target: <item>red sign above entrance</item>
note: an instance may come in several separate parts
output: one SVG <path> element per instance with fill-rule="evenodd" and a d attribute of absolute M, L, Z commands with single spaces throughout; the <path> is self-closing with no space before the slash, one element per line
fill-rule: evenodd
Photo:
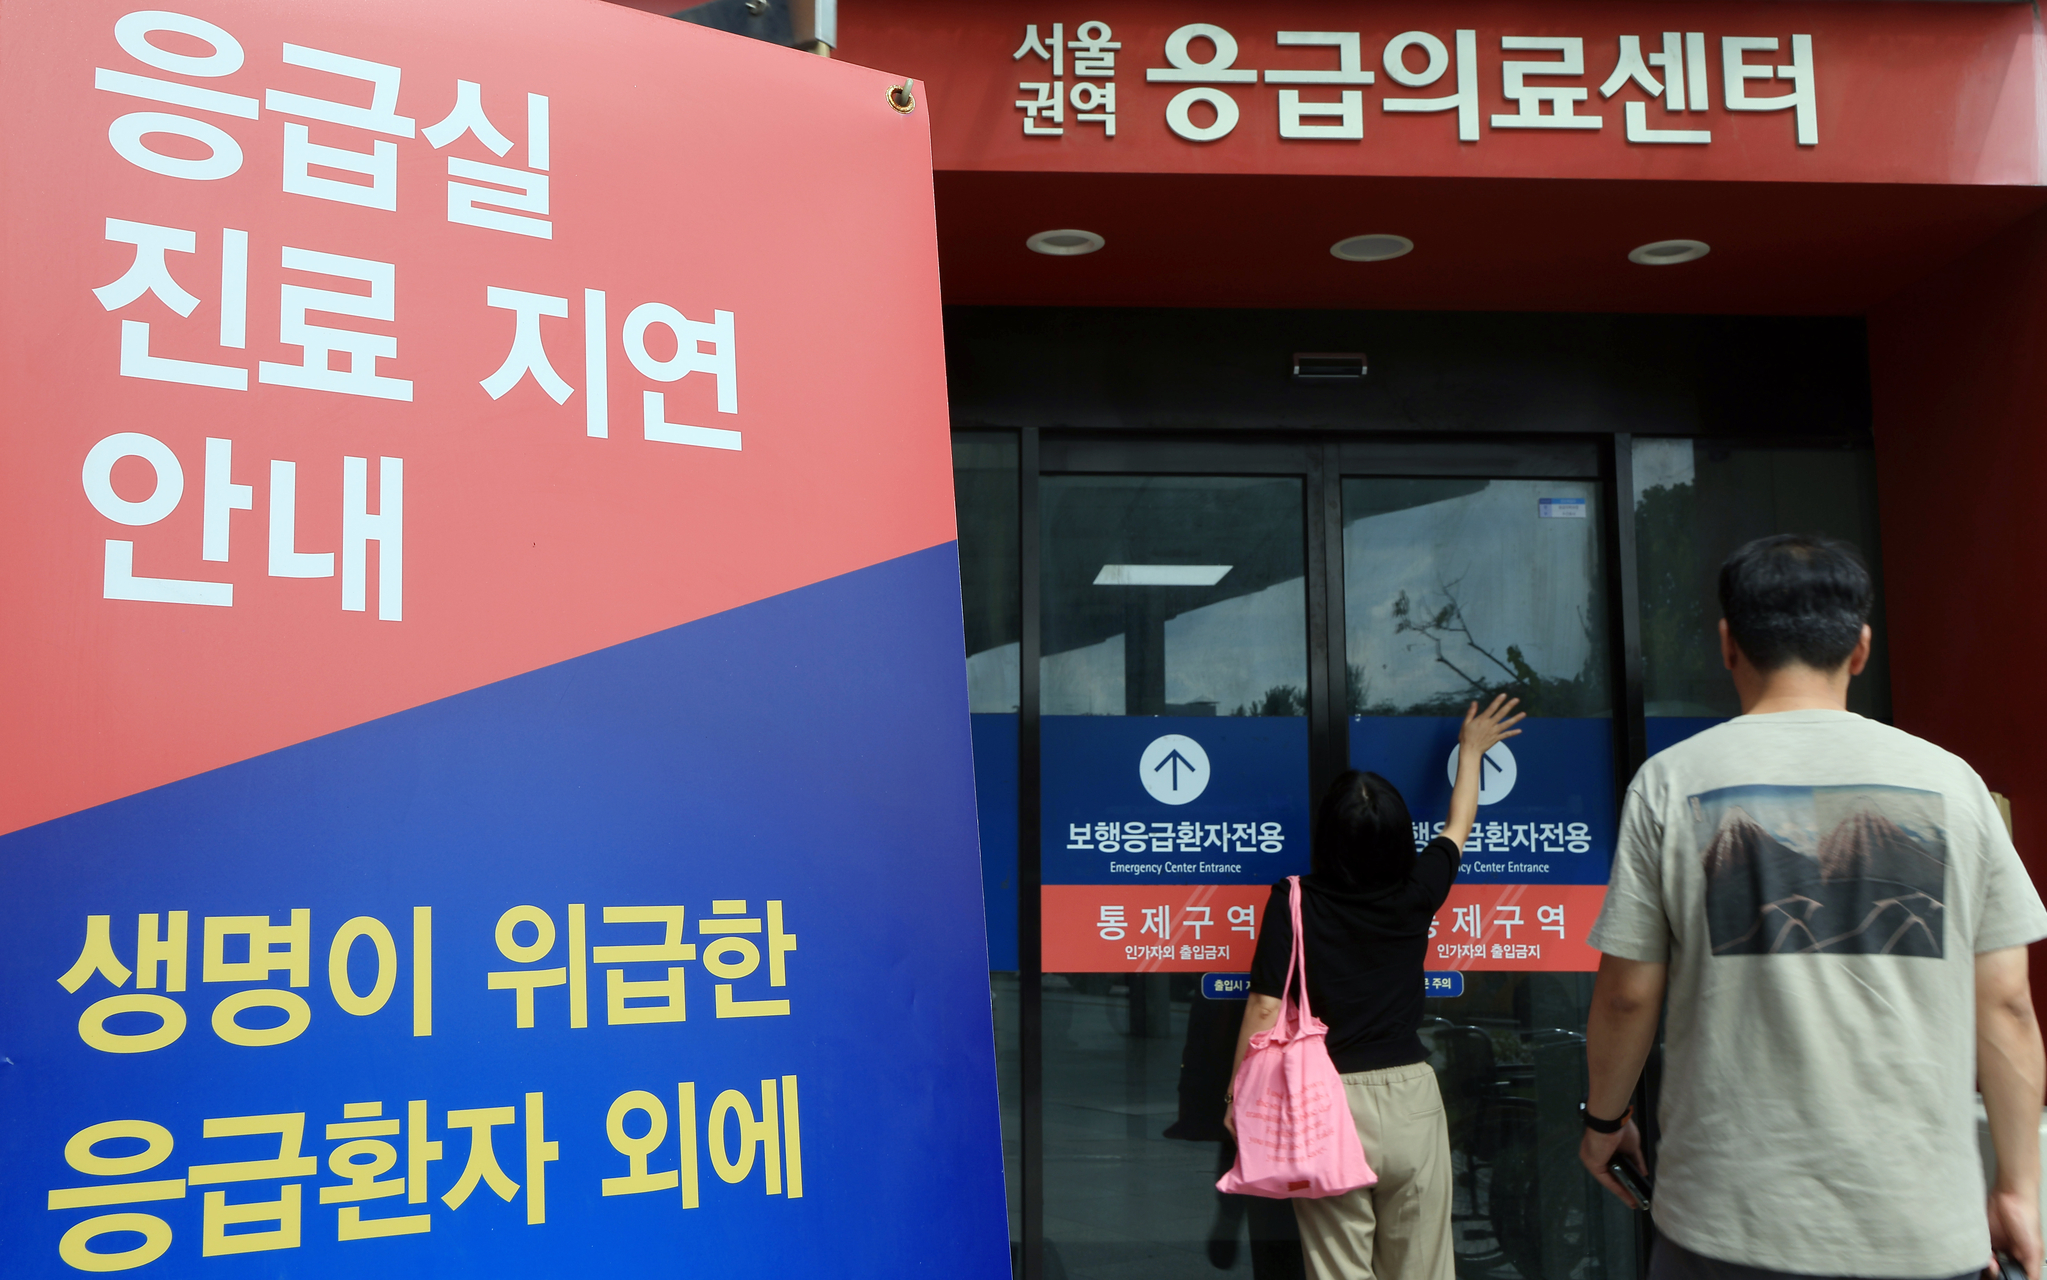
<path fill-rule="evenodd" d="M 1209 16 L 1169 3 L 1121 3 L 1064 12 L 1008 3 L 946 8 L 942 23 L 918 4 L 864 5 L 847 15 L 845 56 L 929 77 L 938 169 L 1926 183 L 2036 184 L 2040 179 L 2034 100 L 2040 50 L 2031 9 L 2017 5 L 1730 4 L 1684 6 L 1310 3 Z"/>

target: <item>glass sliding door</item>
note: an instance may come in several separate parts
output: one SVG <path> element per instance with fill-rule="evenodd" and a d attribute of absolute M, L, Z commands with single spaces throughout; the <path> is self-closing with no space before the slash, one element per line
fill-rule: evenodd
<path fill-rule="evenodd" d="M 1504 691 L 1525 700 L 1525 732 L 1488 756 L 1479 824 L 1432 936 L 1425 1038 L 1445 1097 L 1453 1149 L 1453 1209 L 1460 1275 L 1488 1280 L 1622 1280 L 1638 1271 L 1640 1219 L 1600 1193 L 1576 1164 L 1587 1002 L 1597 958 L 1584 943 L 1604 896 L 1622 774 L 1616 718 L 1645 717 L 1651 749 L 1735 710 L 1712 649 L 1713 572 L 1739 540 L 1791 528 L 1851 537 L 1877 562 L 1867 454 L 1692 440 L 1504 439 L 1241 441 L 965 430 L 955 436 L 966 659 L 981 815 L 993 1002 L 1013 1237 L 1030 1279 L 1300 1275 L 1290 1204 L 1218 1197 L 1213 1186 L 1227 1150 L 1220 1105 L 1269 884 L 1308 869 L 1313 789 L 1347 763 L 1381 772 L 1404 791 L 1423 842 L 1446 814 L 1456 722 L 1466 702 Z M 1643 704 L 1625 705 L 1616 564 L 1623 518 L 1634 522 Z M 1881 671 L 1856 684 L 1857 710 L 1885 714 Z"/>
<path fill-rule="evenodd" d="M 1225 1156 L 1222 1105 L 1252 951 L 1270 882 L 1305 866 L 1308 825 L 1307 644 L 1303 480 L 1297 476 L 1049 475 L 1042 480 L 1041 659 L 1044 1149 L 1046 1275 L 1211 1277 L 1220 1262 L 1248 1274 L 1250 1250 L 1292 1249 L 1289 1205 L 1219 1197 L 1213 1185 Z"/>
<path fill-rule="evenodd" d="M 1584 1023 L 1597 956 L 1584 943 L 1603 898 L 1615 827 L 1614 736 L 1602 487 L 1592 479 L 1344 478 L 1341 545 L 1350 763 L 1392 780 L 1409 803 L 1418 847 L 1441 829 L 1455 765 L 1456 729 L 1466 705 L 1504 693 L 1523 699 L 1523 734 L 1486 753 L 1479 820 L 1465 851 L 1462 873 L 1431 932 L 1425 1039 L 1446 1101 L 1456 1175 L 1453 1208 L 1459 1274 L 1496 1280 L 1633 1275 L 1636 1224 L 1583 1171 L 1576 1158 L 1584 1082 Z"/>

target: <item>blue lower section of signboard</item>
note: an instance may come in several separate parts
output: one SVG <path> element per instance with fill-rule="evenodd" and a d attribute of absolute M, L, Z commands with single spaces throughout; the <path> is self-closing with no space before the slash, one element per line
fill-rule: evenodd
<path fill-rule="evenodd" d="M 1461 971 L 1431 971 L 1425 973 L 1425 998 L 1457 998 L 1463 995 L 1465 987 L 1465 974 Z"/>
<path fill-rule="evenodd" d="M 1459 883 L 1525 883 L 1606 884 L 1616 835 L 1612 723 L 1605 719 L 1530 719 L 1521 722 L 1521 733 L 1488 752 L 1488 790 L 1510 775 L 1511 786 L 1490 803 L 1483 792 L 1476 829 L 1464 852 Z M 1414 822 L 1434 828 L 1446 818 L 1451 787 L 1449 763 L 1462 721 L 1449 717 L 1353 717 L 1350 722 L 1350 766 L 1379 773 L 1400 790 Z M 1494 768 L 1494 757 L 1504 751 L 1511 757 L 1507 769 Z"/>
<path fill-rule="evenodd" d="M 964 681 L 932 674 L 962 670 L 955 549 L 947 544 L 0 837 L 0 1160 L 0 1243 L 9 1277 L 71 1276 L 59 1239 L 97 1214 L 142 1212 L 170 1227 L 168 1250 L 142 1274 L 224 1278 L 747 1274 L 1008 1277 L 1009 1268 Z M 428 1193 L 323 1203 L 343 1122 L 387 1124 L 397 1161 L 378 1178 L 409 1176 L 414 1102 L 441 1154 L 425 1166 Z M 114 995 L 172 1001 L 188 1023 L 171 1044 L 141 1052 L 102 1052 L 81 1042 L 80 1014 Z M 159 1124 L 173 1145 L 148 1168 L 66 1164 L 66 1141 L 101 1121 Z M 137 928 L 168 934 L 188 912 L 183 989 L 166 964 L 138 964 Z M 425 1215 L 425 1233 L 338 1241 L 349 1208 L 364 1221 Z M 175 1198 L 104 1207 L 103 1185 L 191 1178 Z M 422 972 L 413 921 L 431 907 L 430 1036 L 415 1035 Z M 60 986 L 103 915 L 114 963 Z M 311 1021 L 294 1039 L 258 1048 L 221 1037 L 261 1038 L 298 1003 Z M 162 1019 L 139 1011 L 106 1019 L 108 1034 L 145 1037 Z M 358 916 L 382 926 L 365 934 L 330 967 L 330 941 Z M 254 1136 L 203 1136 L 207 1120 L 262 1116 Z M 295 1222 L 293 1247 L 221 1253 L 283 1228 Z M 129 1232 L 84 1242 L 101 1255 L 150 1244 Z M 267 1005 L 223 1022 L 221 1000 L 249 991 Z M 284 1159 L 270 1170 L 189 1172 L 192 1166 Z M 783 935 L 784 985 L 772 984 L 775 903 Z M 146 1150 L 129 1136 L 87 1154 L 116 1158 Z M 84 1187 L 79 1208 L 48 1209 L 49 1192 Z M 646 912 L 631 909 L 680 907 L 679 931 Z M 587 1026 L 570 1026 L 580 979 Z M 571 954 L 579 914 L 590 955 Z"/>
<path fill-rule="evenodd" d="M 1045 716 L 1042 720 L 1042 883 L 1116 885 L 1122 883 L 1265 884 L 1309 868 L 1307 725 L 1304 717 Z"/>

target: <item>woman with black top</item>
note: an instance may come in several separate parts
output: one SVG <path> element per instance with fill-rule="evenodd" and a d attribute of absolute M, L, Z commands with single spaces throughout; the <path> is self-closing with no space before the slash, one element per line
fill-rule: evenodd
<path fill-rule="evenodd" d="M 1482 714 L 1472 702 L 1460 732 L 1457 772 L 1444 831 L 1417 854 L 1410 817 L 1400 792 L 1376 773 L 1349 771 L 1336 780 L 1319 807 L 1312 839 L 1312 873 L 1302 878 L 1306 969 L 1311 1007 L 1328 1026 L 1327 1047 L 1344 1084 L 1346 1100 L 1377 1184 L 1334 1197 L 1293 1200 L 1308 1272 L 1316 1280 L 1454 1280 L 1451 1222 L 1452 1170 L 1443 1102 L 1418 1031 L 1424 1007 L 1424 965 L 1432 922 L 1456 877 L 1463 845 L 1475 820 L 1483 755 L 1497 742 L 1517 734 L 1516 700 L 1501 695 Z M 1275 1025 L 1282 1010 L 1293 939 L 1288 884 L 1274 884 L 1253 961 L 1250 998 L 1234 1061 L 1241 1066 L 1251 1036 Z M 1233 1104 L 1224 1124 L 1235 1132 Z"/>

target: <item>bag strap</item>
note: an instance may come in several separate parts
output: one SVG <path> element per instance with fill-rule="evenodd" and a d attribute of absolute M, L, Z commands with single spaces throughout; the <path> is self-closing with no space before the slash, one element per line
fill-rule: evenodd
<path fill-rule="evenodd" d="M 1312 1011 L 1308 997 L 1302 907 L 1302 886 L 1300 875 L 1288 876 L 1292 934 L 1292 945 L 1287 989 L 1293 989 L 1293 976 L 1299 973 L 1298 1004 L 1301 1019 L 1313 1018 Z"/>

